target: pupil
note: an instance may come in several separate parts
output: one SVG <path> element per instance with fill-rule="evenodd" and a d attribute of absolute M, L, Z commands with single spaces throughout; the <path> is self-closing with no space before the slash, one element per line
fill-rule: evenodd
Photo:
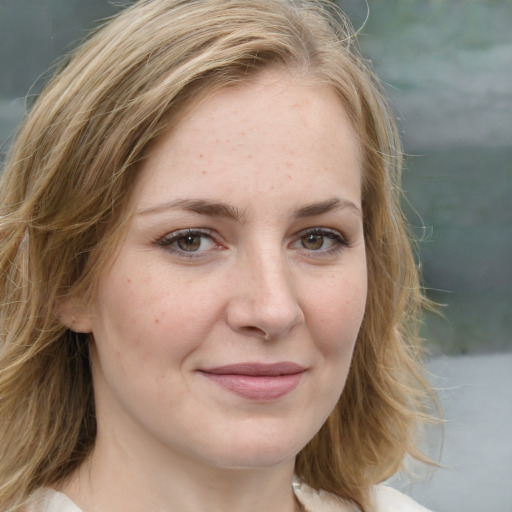
<path fill-rule="evenodd" d="M 201 242 L 200 237 L 192 235 L 188 235 L 178 240 L 178 245 L 182 250 L 189 251 L 195 251 L 199 249 Z"/>
<path fill-rule="evenodd" d="M 323 237 L 322 235 L 318 235 L 310 234 L 311 235 L 307 235 L 303 241 L 303 244 L 305 248 L 310 249 L 317 250 L 321 248 L 323 244 Z"/>

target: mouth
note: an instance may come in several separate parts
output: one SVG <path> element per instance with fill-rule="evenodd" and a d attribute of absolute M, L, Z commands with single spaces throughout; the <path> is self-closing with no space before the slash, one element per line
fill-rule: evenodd
<path fill-rule="evenodd" d="M 222 366 L 198 371 L 211 381 L 226 390 L 247 399 L 257 401 L 269 401 L 276 400 L 292 392 L 299 384 L 306 371 L 304 367 L 292 362 L 281 362 L 272 364 L 258 363 L 244 363 Z"/>

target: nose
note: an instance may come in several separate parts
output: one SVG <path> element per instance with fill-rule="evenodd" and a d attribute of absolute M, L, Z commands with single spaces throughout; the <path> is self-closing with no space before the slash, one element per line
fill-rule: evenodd
<path fill-rule="evenodd" d="M 227 321 L 231 329 L 238 333 L 261 338 L 267 340 L 274 340 L 285 336 L 304 320 L 304 314 L 297 296 L 296 282 L 281 255 L 263 254 L 259 255 L 253 254 L 239 262 L 231 283 L 231 296 L 227 306 Z"/>

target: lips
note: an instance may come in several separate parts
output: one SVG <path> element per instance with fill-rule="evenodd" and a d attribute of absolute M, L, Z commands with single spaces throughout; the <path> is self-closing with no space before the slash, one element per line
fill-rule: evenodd
<path fill-rule="evenodd" d="M 300 381 L 306 370 L 303 366 L 291 362 L 281 362 L 273 364 L 253 363 L 244 363 L 222 366 L 203 370 L 199 372 L 211 381 L 225 389 L 249 400 L 264 401 L 276 400 L 286 395 L 292 391 L 299 385 Z"/>

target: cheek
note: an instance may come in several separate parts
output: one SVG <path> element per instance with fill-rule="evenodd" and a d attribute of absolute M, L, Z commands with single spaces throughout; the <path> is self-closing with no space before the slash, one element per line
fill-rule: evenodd
<path fill-rule="evenodd" d="M 366 267 L 354 271 L 350 276 L 339 276 L 330 280 L 328 286 L 318 286 L 309 296 L 309 304 L 308 308 L 310 325 L 315 334 L 314 336 L 317 345 L 324 354 L 333 355 L 344 357 L 350 356 L 361 325 L 365 310 L 367 294 Z"/>
<path fill-rule="evenodd" d="M 194 324 L 185 320 L 182 316 L 185 306 L 176 300 L 175 290 L 165 286 L 165 280 L 151 278 L 151 276 L 137 276 L 132 273 L 128 278 L 126 274 L 110 275 L 98 290 L 95 308 L 93 331 L 94 340 L 93 363 L 95 370 L 95 386 L 99 408 L 107 396 L 113 395 L 129 411 L 137 404 L 147 407 L 148 415 L 156 404 L 163 406 L 168 400 L 163 391 L 167 386 L 174 386 L 179 375 L 182 362 L 195 347 L 190 330 Z"/>
<path fill-rule="evenodd" d="M 164 371 L 171 361 L 175 364 L 178 359 L 183 359 L 202 342 L 215 316 L 214 306 L 207 291 L 205 284 L 197 291 L 197 284 L 185 279 L 180 279 L 180 275 L 166 276 L 165 270 L 150 272 L 146 269 L 143 275 L 125 272 L 120 272 L 105 279 L 98 291 L 93 324 L 93 332 L 99 354 L 105 353 L 118 359 L 117 364 L 141 368 L 150 363 L 159 367 Z"/>

